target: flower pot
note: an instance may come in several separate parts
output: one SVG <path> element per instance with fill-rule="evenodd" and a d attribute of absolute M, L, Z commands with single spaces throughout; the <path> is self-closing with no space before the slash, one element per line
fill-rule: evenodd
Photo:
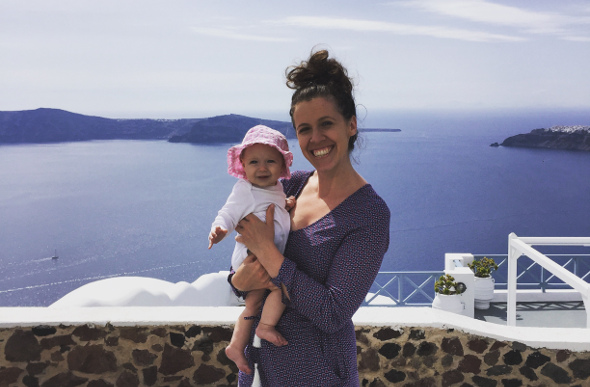
<path fill-rule="evenodd" d="M 461 314 L 465 307 L 461 300 L 461 296 L 456 294 L 454 295 L 446 295 L 437 293 L 434 300 L 432 304 L 432 308 L 442 310 L 448 311 L 454 313 Z"/>
<path fill-rule="evenodd" d="M 492 276 L 486 277 L 474 277 L 474 306 L 476 309 L 483 310 L 489 309 L 490 305 L 490 302 L 493 298 L 494 293 L 495 281 Z"/>

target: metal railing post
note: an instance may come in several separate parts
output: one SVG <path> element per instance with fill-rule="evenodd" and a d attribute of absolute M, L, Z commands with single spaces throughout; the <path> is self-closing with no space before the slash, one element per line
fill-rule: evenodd
<path fill-rule="evenodd" d="M 520 254 L 512 244 L 512 241 L 518 236 L 514 233 L 510 233 L 508 240 L 508 264 L 507 287 L 507 326 L 516 326 L 516 301 L 517 279 L 517 259 L 519 258 Z"/>

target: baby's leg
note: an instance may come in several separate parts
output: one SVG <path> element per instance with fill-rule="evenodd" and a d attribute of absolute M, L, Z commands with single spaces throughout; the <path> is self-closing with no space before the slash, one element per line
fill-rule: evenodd
<path fill-rule="evenodd" d="M 233 361 L 239 369 L 239 370 L 248 374 L 252 373 L 244 353 L 246 347 L 249 341 L 253 324 L 253 320 L 251 317 L 257 316 L 260 309 L 265 290 L 261 289 L 248 292 L 245 301 L 245 307 L 235 324 L 235 326 L 230 343 L 225 350 L 225 352 L 229 359 Z"/>
<path fill-rule="evenodd" d="M 255 333 L 262 339 L 264 339 L 278 346 L 288 345 L 287 341 L 275 328 L 286 306 L 282 302 L 282 292 L 279 288 L 271 292 L 267 298 L 263 309 L 261 319 Z"/>

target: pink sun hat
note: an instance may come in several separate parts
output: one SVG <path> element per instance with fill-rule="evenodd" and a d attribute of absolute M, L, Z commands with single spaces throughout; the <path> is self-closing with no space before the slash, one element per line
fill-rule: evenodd
<path fill-rule="evenodd" d="M 243 150 L 249 146 L 256 144 L 261 144 L 268 145 L 278 150 L 282 155 L 284 159 L 284 170 L 280 177 L 283 178 L 290 178 L 291 175 L 289 167 L 292 165 L 293 155 L 289 150 L 287 139 L 283 134 L 278 131 L 263 125 L 257 125 L 248 130 L 241 144 L 233 146 L 229 149 L 227 154 L 228 168 L 228 172 L 231 176 L 247 180 L 246 175 L 240 159 Z"/>

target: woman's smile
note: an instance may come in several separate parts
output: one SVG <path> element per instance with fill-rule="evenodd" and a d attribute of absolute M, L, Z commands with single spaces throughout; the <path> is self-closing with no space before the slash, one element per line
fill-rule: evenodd
<path fill-rule="evenodd" d="M 325 148 L 317 149 L 312 151 L 313 155 L 317 158 L 321 158 L 329 154 L 332 149 L 332 147 L 323 147 Z"/>

